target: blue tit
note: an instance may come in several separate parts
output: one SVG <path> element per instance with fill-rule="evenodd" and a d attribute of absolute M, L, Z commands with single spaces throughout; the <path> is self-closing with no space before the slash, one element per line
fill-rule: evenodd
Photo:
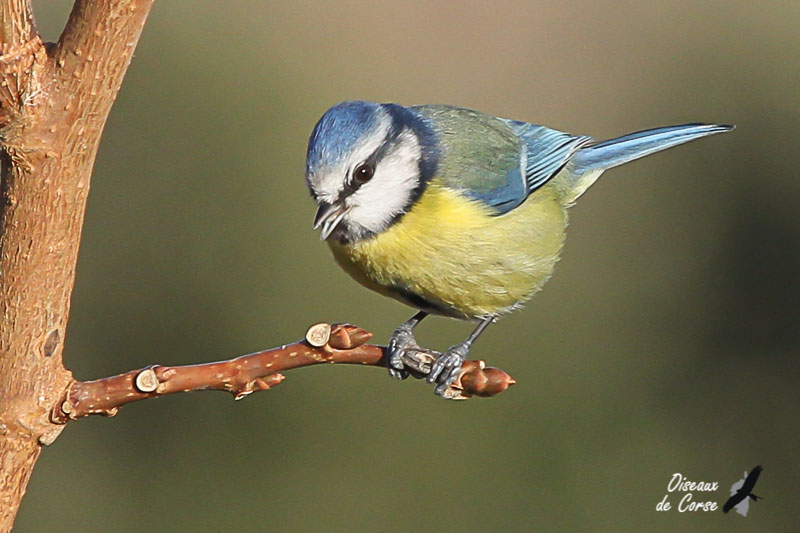
<path fill-rule="evenodd" d="M 437 385 L 434 391 L 441 396 L 456 376 L 473 343 L 491 322 L 521 307 L 549 280 L 564 244 L 568 208 L 608 169 L 680 144 L 733 129 L 726 125 L 689 124 L 646 130 L 601 142 L 536 125 L 446 105 L 404 106 L 357 101 L 340 103 L 328 110 L 316 124 L 308 144 L 305 176 L 312 196 L 319 206 L 313 226 L 320 229 L 339 265 L 362 285 L 420 310 L 396 329 L 388 345 L 387 366 L 392 377 L 405 378 L 410 374 L 400 358 L 407 349 L 420 349 L 412 334 L 415 327 L 428 313 L 478 322 L 475 331 L 463 342 L 450 347 L 434 364 L 426 380 Z"/>

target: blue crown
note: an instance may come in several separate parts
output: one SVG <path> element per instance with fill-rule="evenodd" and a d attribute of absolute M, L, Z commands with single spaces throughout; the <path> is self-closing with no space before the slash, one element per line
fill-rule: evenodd
<path fill-rule="evenodd" d="M 309 140 L 307 153 L 306 170 L 307 175 L 313 171 L 335 165 L 351 152 L 356 142 L 377 126 L 381 105 L 375 103 L 360 101 L 351 101 L 338 104 L 330 109 L 320 118 L 313 131 Z"/>

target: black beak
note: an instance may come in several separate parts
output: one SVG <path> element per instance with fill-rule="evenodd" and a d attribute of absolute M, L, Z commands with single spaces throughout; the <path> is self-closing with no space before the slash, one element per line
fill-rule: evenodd
<path fill-rule="evenodd" d="M 322 227 L 320 236 L 321 240 L 326 240 L 342 220 L 350 209 L 341 204 L 335 203 L 333 204 L 321 203 L 316 214 L 314 221 L 314 229 Z"/>

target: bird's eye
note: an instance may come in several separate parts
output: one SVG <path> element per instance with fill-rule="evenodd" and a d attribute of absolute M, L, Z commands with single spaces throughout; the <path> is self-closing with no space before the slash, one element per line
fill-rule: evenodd
<path fill-rule="evenodd" d="M 373 176 L 375 170 L 373 166 L 367 163 L 362 163 L 355 168 L 352 175 L 355 182 L 359 184 L 363 184 L 369 181 Z"/>

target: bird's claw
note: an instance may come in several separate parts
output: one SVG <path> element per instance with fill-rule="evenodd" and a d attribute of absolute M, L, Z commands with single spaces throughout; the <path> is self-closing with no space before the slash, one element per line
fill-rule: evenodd
<path fill-rule="evenodd" d="M 403 369 L 401 370 L 390 367 L 388 367 L 388 371 L 390 376 L 394 379 L 401 380 L 407 379 L 410 375 L 410 371 L 407 369 Z"/>
<path fill-rule="evenodd" d="M 409 377 L 410 371 L 405 365 L 402 358 L 405 352 L 410 349 L 419 350 L 420 348 L 413 334 L 412 327 L 404 323 L 397 328 L 392 335 L 388 344 L 386 358 L 386 365 L 390 376 L 395 379 L 403 380 Z"/>
<path fill-rule="evenodd" d="M 434 390 L 436 395 L 443 396 L 445 392 L 458 376 L 461 370 L 462 365 L 468 354 L 470 345 L 465 342 L 453 346 L 443 353 L 432 365 L 431 370 L 426 379 L 428 383 L 438 383 Z"/>

